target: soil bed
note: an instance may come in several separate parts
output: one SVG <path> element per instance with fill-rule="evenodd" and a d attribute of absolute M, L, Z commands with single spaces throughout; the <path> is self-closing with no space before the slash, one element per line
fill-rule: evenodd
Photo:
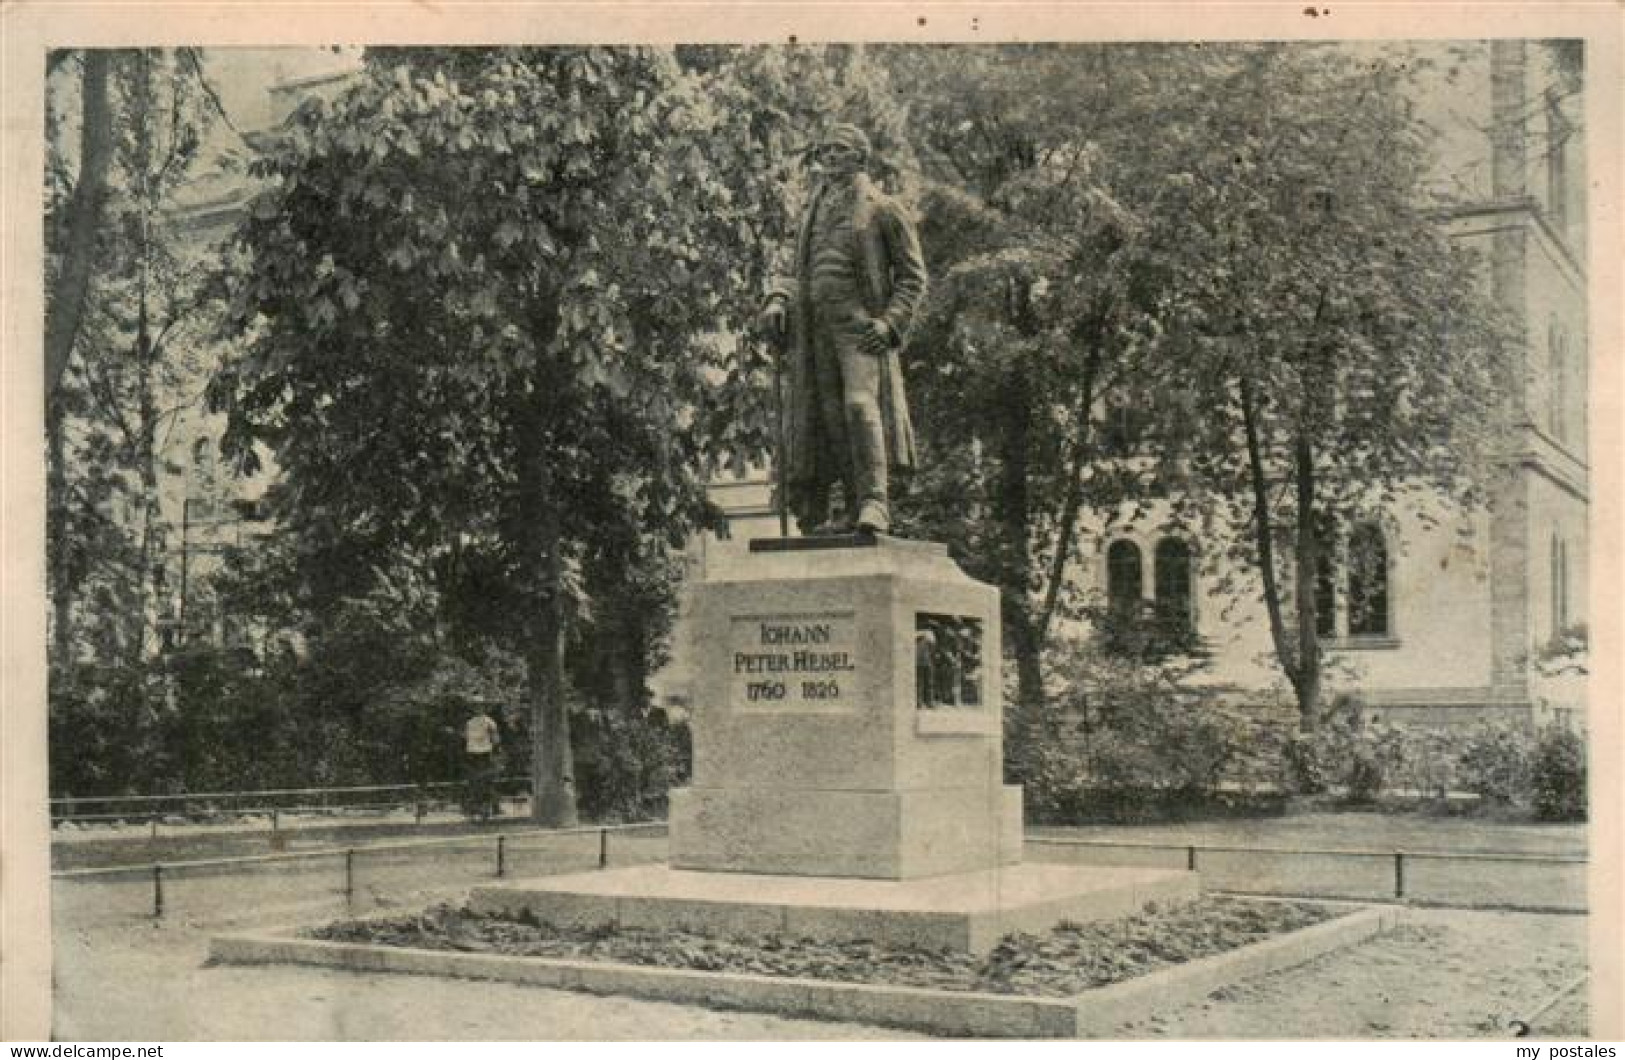
<path fill-rule="evenodd" d="M 1152 904 L 1135 917 L 1083 925 L 1062 923 L 1045 935 L 1011 934 L 985 956 L 881 944 L 869 941 L 829 942 L 768 936 L 724 939 L 690 932 L 607 928 L 582 930 L 483 915 L 441 903 L 413 916 L 337 922 L 308 932 L 308 937 L 330 941 L 615 963 L 723 972 L 994 993 L 1063 997 L 1143 975 L 1159 968 L 1203 958 L 1331 919 L 1345 911 L 1317 903 L 1255 900 L 1206 895 L 1189 903 L 1159 908 Z"/>

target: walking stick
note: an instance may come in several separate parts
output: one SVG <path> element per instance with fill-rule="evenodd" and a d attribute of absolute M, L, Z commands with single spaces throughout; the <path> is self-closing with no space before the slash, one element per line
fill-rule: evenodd
<path fill-rule="evenodd" d="M 784 358 L 782 344 L 775 345 L 771 341 L 769 345 L 774 353 L 775 433 L 774 471 L 773 475 L 775 482 L 775 501 L 781 538 L 788 538 L 787 473 L 787 446 L 785 413 L 784 374 Z"/>

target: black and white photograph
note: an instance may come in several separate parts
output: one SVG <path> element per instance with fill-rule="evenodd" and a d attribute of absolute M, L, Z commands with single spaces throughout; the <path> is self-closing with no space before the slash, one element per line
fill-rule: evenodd
<path fill-rule="evenodd" d="M 5 321 L 4 1038 L 64 1042 L 1292 1040 L 1592 1042 L 1621 1036 L 1618 613 L 1620 11 L 1606 4 L 1469 5 L 1431 21 L 1414 5 L 904 5 L 344 5 L 297 27 L 292 5 L 78 5 L 75 19 L 6 12 Z"/>

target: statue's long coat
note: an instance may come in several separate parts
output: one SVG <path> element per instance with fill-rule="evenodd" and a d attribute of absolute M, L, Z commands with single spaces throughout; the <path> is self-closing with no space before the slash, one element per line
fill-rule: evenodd
<path fill-rule="evenodd" d="M 915 228 L 901 205 L 860 174 L 855 183 L 852 254 L 858 267 L 858 285 L 868 313 L 890 326 L 893 342 L 882 356 L 880 404 L 889 465 L 895 469 L 912 470 L 916 462 L 915 437 L 905 398 L 900 356 L 928 282 Z M 812 349 L 812 304 L 810 290 L 811 221 L 813 209 L 805 211 L 796 246 L 796 277 L 775 283 L 775 292 L 790 298 L 785 458 L 787 484 L 793 487 L 827 483 L 850 474 L 822 433 L 818 411 Z"/>

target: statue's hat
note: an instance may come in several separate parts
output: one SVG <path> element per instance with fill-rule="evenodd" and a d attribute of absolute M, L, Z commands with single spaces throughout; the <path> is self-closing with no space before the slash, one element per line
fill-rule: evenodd
<path fill-rule="evenodd" d="M 842 146 L 858 151 L 866 156 L 871 152 L 869 137 L 857 126 L 849 123 L 837 123 L 828 129 L 820 142 L 820 146 Z"/>

